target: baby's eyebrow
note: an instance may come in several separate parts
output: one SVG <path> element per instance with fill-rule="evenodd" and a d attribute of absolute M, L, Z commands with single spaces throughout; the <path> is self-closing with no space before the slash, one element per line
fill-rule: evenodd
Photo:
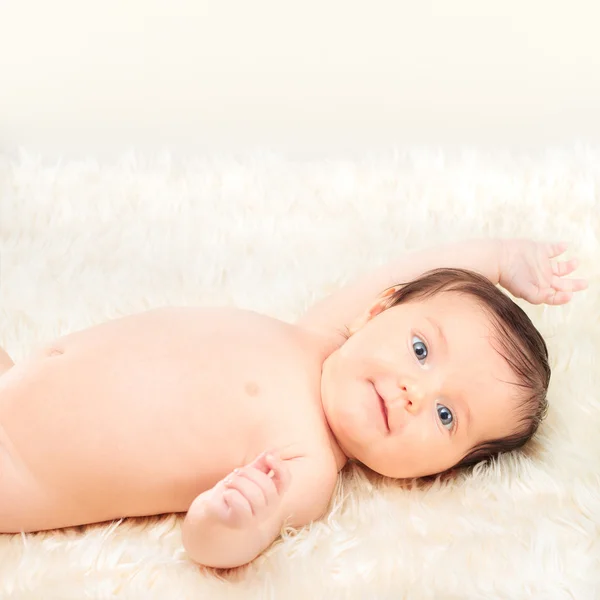
<path fill-rule="evenodd" d="M 432 325 L 442 342 L 446 351 L 448 348 L 447 340 L 443 330 L 438 322 L 434 319 L 430 317 L 425 317 L 428 322 Z"/>
<path fill-rule="evenodd" d="M 453 410 L 455 415 L 458 413 L 460 415 L 457 420 L 457 425 L 453 434 L 461 433 L 462 437 L 470 430 L 471 420 L 471 412 L 467 400 L 461 395 L 455 395 L 450 399 L 449 399 L 451 410 Z"/>
<path fill-rule="evenodd" d="M 471 419 L 471 413 L 469 405 L 467 400 L 461 397 L 460 402 L 464 419 L 460 421 L 464 421 L 464 431 L 468 431 L 470 429 Z"/>

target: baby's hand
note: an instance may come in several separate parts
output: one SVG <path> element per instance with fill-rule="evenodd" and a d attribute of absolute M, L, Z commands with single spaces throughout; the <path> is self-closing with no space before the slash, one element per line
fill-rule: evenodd
<path fill-rule="evenodd" d="M 500 284 L 512 294 L 517 297 L 522 298 L 533 304 L 539 304 L 544 303 L 554 305 L 564 304 L 570 301 L 574 292 L 585 289 L 588 283 L 583 279 L 571 279 L 563 278 L 577 269 L 578 263 L 576 259 L 554 263 L 552 260 L 567 251 L 567 243 L 540 243 L 529 240 L 505 240 L 503 246 L 502 256 L 500 262 Z"/>
<path fill-rule="evenodd" d="M 283 495 L 288 488 L 291 480 L 291 476 L 288 468 L 282 460 L 269 453 L 262 453 L 252 463 L 235 470 L 219 483 L 206 495 L 206 513 L 231 528 L 242 528 L 254 520 L 260 521 L 270 516 L 278 509 Z"/>

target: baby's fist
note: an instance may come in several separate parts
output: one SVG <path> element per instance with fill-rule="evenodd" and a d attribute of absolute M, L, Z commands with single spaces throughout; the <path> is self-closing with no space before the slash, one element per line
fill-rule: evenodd
<path fill-rule="evenodd" d="M 291 479 L 291 474 L 284 461 L 269 453 L 262 453 L 251 463 L 234 471 L 214 487 L 209 504 L 209 510 L 217 519 L 231 527 L 243 527 L 254 520 L 260 521 L 274 513 L 280 505 L 281 498 L 289 486 Z"/>

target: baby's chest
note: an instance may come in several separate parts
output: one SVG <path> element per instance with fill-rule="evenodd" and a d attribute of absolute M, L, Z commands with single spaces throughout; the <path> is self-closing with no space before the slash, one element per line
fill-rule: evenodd
<path fill-rule="evenodd" d="M 194 422 L 200 437 L 210 441 L 211 445 L 227 444 L 244 452 L 243 460 L 252 461 L 254 455 L 266 450 L 286 451 L 284 450 L 313 444 L 326 428 L 320 404 L 320 371 L 316 369 L 311 370 L 282 355 L 275 360 L 257 354 L 224 377 L 219 376 L 212 372 L 208 381 L 199 382 L 196 399 L 191 398 L 182 417 Z"/>
<path fill-rule="evenodd" d="M 210 352 L 205 352 L 205 347 L 198 348 L 196 369 L 188 369 L 187 376 L 180 379 L 173 395 L 177 400 L 168 419 L 172 420 L 169 430 L 178 432 L 176 443 L 181 449 L 180 457 L 189 457 L 189 468 L 197 468 L 198 460 L 210 460 L 219 464 L 219 471 L 224 472 L 251 461 L 264 450 L 278 451 L 284 458 L 303 454 L 319 443 L 327 431 L 320 400 L 320 385 L 321 365 L 314 355 L 290 336 L 267 331 L 259 337 L 238 335 L 213 342 Z"/>

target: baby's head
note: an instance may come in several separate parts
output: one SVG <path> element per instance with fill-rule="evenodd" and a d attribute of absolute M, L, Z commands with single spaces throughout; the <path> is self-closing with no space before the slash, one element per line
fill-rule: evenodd
<path fill-rule="evenodd" d="M 432 475 L 456 466 L 467 466 L 522 446 L 533 436 L 546 412 L 546 394 L 550 378 L 546 344 L 523 310 L 489 281 L 476 273 L 459 269 L 439 269 L 427 273 L 409 283 L 386 291 L 352 329 L 348 340 L 324 363 L 322 386 L 323 406 L 332 431 L 346 454 L 385 475 L 399 478 Z"/>

